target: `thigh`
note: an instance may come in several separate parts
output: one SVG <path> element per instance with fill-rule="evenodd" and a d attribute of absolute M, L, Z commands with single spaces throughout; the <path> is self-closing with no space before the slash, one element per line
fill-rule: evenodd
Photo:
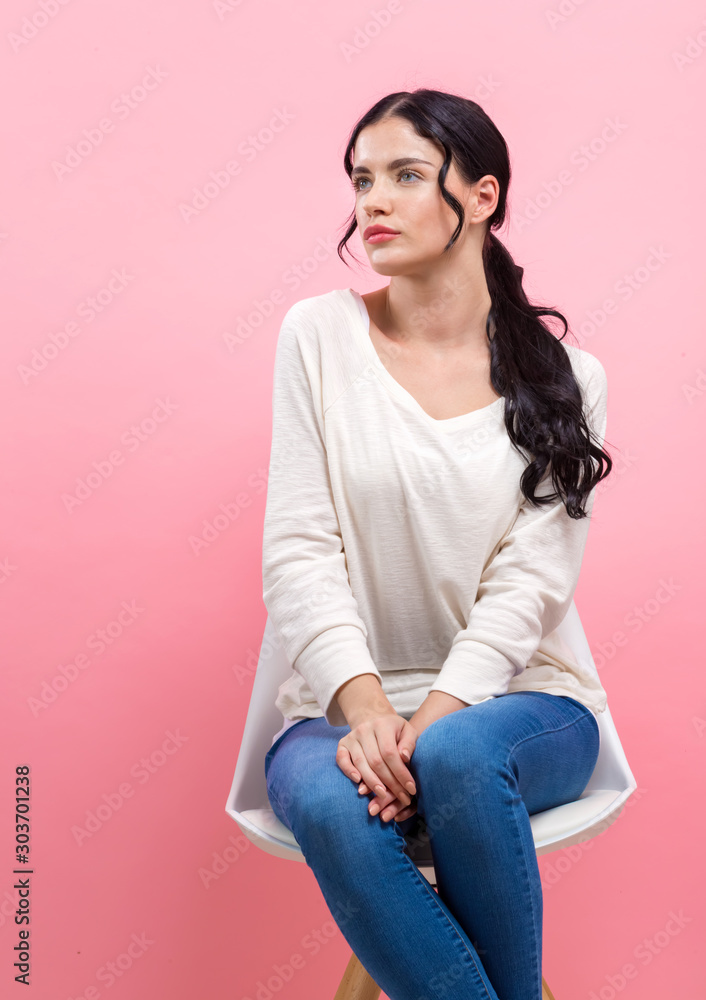
<path fill-rule="evenodd" d="M 292 833 L 297 816 L 302 816 L 306 822 L 324 824 L 333 811 L 337 813 L 347 809 L 364 814 L 370 797 L 359 795 L 355 784 L 339 768 L 335 758 L 339 740 L 351 730 L 349 726 L 332 727 L 324 717 L 301 721 L 286 731 L 267 753 L 265 760 L 265 770 L 268 798 L 277 817 Z"/>
<path fill-rule="evenodd" d="M 454 789 L 481 795 L 491 787 L 499 775 L 513 782 L 530 815 L 579 798 L 587 784 L 597 761 L 600 742 L 598 724 L 591 711 L 574 699 L 544 692 L 523 691 L 509 693 L 488 701 L 456 711 L 434 722 L 420 734 L 410 767 L 418 780 L 422 795 L 430 783 L 448 794 Z"/>
<path fill-rule="evenodd" d="M 600 736 L 597 720 L 591 711 L 575 699 L 541 692 L 515 692 L 514 697 L 516 706 L 520 697 L 525 705 L 530 701 L 534 703 L 525 708 L 525 716 L 531 731 L 521 736 L 512 748 L 509 760 L 518 784 L 518 788 L 529 813 L 533 814 L 578 799 L 588 783 L 596 765 L 600 746 Z"/>

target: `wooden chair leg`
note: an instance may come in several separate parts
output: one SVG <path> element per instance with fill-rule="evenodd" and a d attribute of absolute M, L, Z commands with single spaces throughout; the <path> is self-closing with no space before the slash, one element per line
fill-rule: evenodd
<path fill-rule="evenodd" d="M 333 1000 L 378 1000 L 382 990 L 375 982 L 353 952 L 335 996 Z"/>
<path fill-rule="evenodd" d="M 542 981 L 542 1000 L 555 1000 L 554 996 L 544 978 L 543 976 Z"/>

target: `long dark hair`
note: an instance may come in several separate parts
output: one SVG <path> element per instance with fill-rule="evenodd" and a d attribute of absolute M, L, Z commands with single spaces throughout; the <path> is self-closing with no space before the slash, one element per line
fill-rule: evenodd
<path fill-rule="evenodd" d="M 521 453 L 524 448 L 534 459 L 525 467 L 519 483 L 524 496 L 534 506 L 552 503 L 560 496 L 571 518 L 586 518 L 585 502 L 594 487 L 611 473 L 613 463 L 608 453 L 597 446 L 584 415 L 582 394 L 567 352 L 561 341 L 568 331 L 567 319 L 556 309 L 530 304 L 522 285 L 523 270 L 492 231 L 504 224 L 511 171 L 507 144 L 496 126 L 476 102 L 453 94 L 429 89 L 418 89 L 413 92 L 396 92 L 381 99 L 357 122 L 350 135 L 343 164 L 350 179 L 353 167 L 352 151 L 360 130 L 385 118 L 397 117 L 409 121 L 419 135 L 442 146 L 446 155 L 437 179 L 443 197 L 459 218 L 458 224 L 443 252 L 450 250 L 463 230 L 464 208 L 444 185 L 452 160 L 464 181 L 471 185 L 487 173 L 497 178 L 499 189 L 498 204 L 490 217 L 482 252 L 486 280 L 492 304 L 486 327 L 490 350 L 490 378 L 495 391 L 505 398 L 505 424 L 511 443 Z M 353 210 L 346 233 L 338 245 L 338 255 L 343 261 L 343 251 L 358 225 Z M 534 493 L 550 468 L 554 494 L 538 496 Z M 553 316 L 564 324 L 562 337 L 555 336 L 540 317 Z"/>

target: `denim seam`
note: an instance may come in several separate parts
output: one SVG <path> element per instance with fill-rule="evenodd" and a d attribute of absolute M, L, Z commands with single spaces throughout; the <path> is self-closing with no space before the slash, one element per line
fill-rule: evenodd
<path fill-rule="evenodd" d="M 526 742 L 538 737 L 548 735 L 552 733 L 560 732 L 579 722 L 583 721 L 587 718 L 594 718 L 588 709 L 585 714 L 578 717 L 565 724 L 554 729 L 545 729 L 538 733 L 535 733 L 517 742 L 509 752 L 505 765 L 507 768 L 511 756 L 513 756 L 517 749 Z"/>
<path fill-rule="evenodd" d="M 272 787 L 267 788 L 268 797 L 273 798 L 276 802 L 282 814 L 286 816 L 286 812 L 283 808 L 281 802 Z"/>
<path fill-rule="evenodd" d="M 266 790 L 268 799 L 274 799 L 283 815 L 286 816 L 286 811 L 282 806 L 281 802 L 275 791 L 273 786 L 270 784 L 268 776 L 266 776 Z M 270 806 L 273 804 L 270 800 Z"/>
<path fill-rule="evenodd" d="M 284 809 L 280 800 L 269 781 L 269 772 L 274 761 L 277 752 L 291 731 L 296 726 L 292 726 L 287 729 L 269 749 L 266 756 L 274 749 L 270 762 L 270 766 L 265 776 L 265 781 L 268 798 L 273 798 L 276 802 L 283 815 L 287 815 L 286 810 Z M 288 824 L 283 824 L 289 828 Z M 305 720 L 296 720 L 299 721 L 307 721 Z"/>
<path fill-rule="evenodd" d="M 531 885 L 529 879 L 528 872 L 532 862 L 537 866 L 537 858 L 536 851 L 533 846 L 533 859 L 528 858 L 526 847 L 522 837 L 514 810 L 512 810 L 515 829 L 515 835 L 519 843 L 524 860 L 523 873 L 523 880 L 525 891 L 528 897 L 530 905 L 529 907 L 532 917 L 534 932 L 535 944 L 538 938 L 538 928 L 533 900 Z M 539 980 L 541 984 L 542 972 L 542 956 L 539 957 L 539 969 L 537 964 L 538 960 L 536 946 L 532 951 L 532 956 L 535 978 L 539 972 Z"/>
<path fill-rule="evenodd" d="M 594 718 L 587 708 L 585 713 L 561 726 L 551 729 L 545 729 L 541 732 L 533 734 L 517 742 L 514 746 L 508 753 L 507 759 L 505 765 L 506 769 L 509 768 L 509 761 L 519 747 L 525 743 L 537 737 L 546 735 L 562 731 L 589 717 Z M 515 818 L 516 834 L 519 840 L 525 859 L 524 876 L 525 874 L 525 886 L 531 900 L 531 888 L 528 883 L 527 877 L 527 873 L 529 862 Z M 530 905 L 535 933 L 535 940 L 537 936 L 537 925 L 535 917 L 534 907 Z M 533 958 L 535 966 L 535 976 L 537 973 L 537 958 L 535 949 L 533 954 Z M 540 967 L 539 972 L 541 981 L 542 971 Z M 537 856 L 535 850 L 534 855 L 535 864 Z"/>
<path fill-rule="evenodd" d="M 415 863 L 403 851 L 403 855 L 412 867 L 412 873 L 425 890 L 428 898 L 430 897 L 437 910 L 445 920 L 452 930 L 471 961 L 482 986 L 485 991 L 487 997 L 492 1000 L 478 968 L 475 957 L 459 934 L 457 929 L 449 918 L 443 908 L 438 902 L 437 895 L 428 882 L 421 874 Z"/>

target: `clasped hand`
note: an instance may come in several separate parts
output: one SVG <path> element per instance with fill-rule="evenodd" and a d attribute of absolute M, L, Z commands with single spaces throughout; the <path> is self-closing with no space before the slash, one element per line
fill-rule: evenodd
<path fill-rule="evenodd" d="M 416 783 L 406 764 L 411 758 L 419 734 L 409 721 L 394 713 L 389 713 L 376 716 L 357 725 L 339 741 L 336 757 L 336 762 L 346 776 L 359 784 L 358 793 L 362 795 L 373 792 L 375 797 L 370 800 L 368 808 L 370 815 L 376 815 L 379 811 L 382 820 L 388 822 L 395 817 L 398 823 L 416 813 Z"/>

